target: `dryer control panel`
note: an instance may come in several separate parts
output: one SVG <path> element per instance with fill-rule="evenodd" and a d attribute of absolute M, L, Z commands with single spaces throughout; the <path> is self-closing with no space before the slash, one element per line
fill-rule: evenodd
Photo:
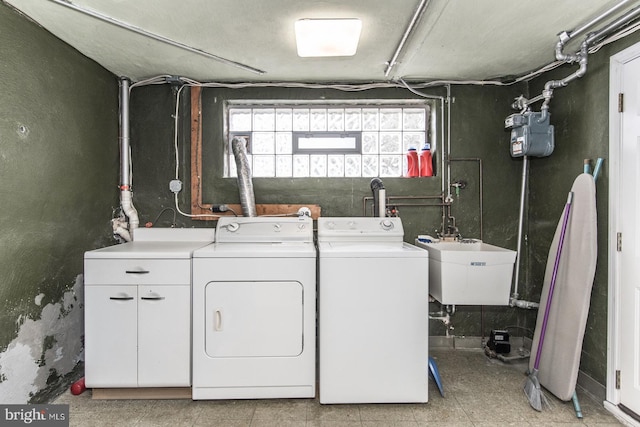
<path fill-rule="evenodd" d="M 313 220 L 307 216 L 301 217 L 223 217 L 218 220 L 216 231 L 216 241 L 219 243 L 266 243 L 303 242 L 313 242 Z"/>

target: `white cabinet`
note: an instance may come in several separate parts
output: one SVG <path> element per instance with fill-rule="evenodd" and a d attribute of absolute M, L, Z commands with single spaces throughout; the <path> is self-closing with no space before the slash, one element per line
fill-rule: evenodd
<path fill-rule="evenodd" d="M 190 259 L 174 260 L 130 259 L 88 259 L 85 255 L 85 380 L 88 387 L 100 388 L 119 387 L 190 387 L 191 367 L 190 322 L 191 314 Z"/>
<path fill-rule="evenodd" d="M 191 345 L 190 336 L 191 312 L 190 308 L 191 300 L 191 291 L 189 286 L 140 286 L 138 290 L 139 297 L 138 308 L 138 386 L 143 387 L 153 387 L 190 386 Z"/>
<path fill-rule="evenodd" d="M 85 381 L 88 387 L 137 387 L 137 286 L 93 286 L 85 288 Z"/>

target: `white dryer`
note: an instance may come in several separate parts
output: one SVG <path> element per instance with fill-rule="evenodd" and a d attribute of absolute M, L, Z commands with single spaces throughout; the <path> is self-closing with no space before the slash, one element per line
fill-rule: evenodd
<path fill-rule="evenodd" d="M 323 217 L 318 219 L 319 276 L 319 371 L 320 403 L 369 403 L 428 402 L 428 252 L 403 241 L 404 232 L 400 218 L 374 218 L 370 217 L 342 218 Z"/>
<path fill-rule="evenodd" d="M 313 241 L 313 221 L 307 217 L 233 217 L 220 219 L 217 225 L 216 242 L 193 253 L 193 399 L 294 398 L 315 396 L 316 251 Z"/>

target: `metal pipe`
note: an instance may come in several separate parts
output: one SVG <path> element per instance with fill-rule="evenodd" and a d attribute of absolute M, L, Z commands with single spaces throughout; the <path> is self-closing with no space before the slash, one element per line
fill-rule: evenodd
<path fill-rule="evenodd" d="M 621 2 L 612 7 L 608 10 L 602 14 L 590 21 L 586 23 L 574 30 L 568 33 L 565 33 L 567 37 L 567 41 L 572 39 L 576 37 L 585 31 L 609 16 L 619 9 L 631 0 L 622 0 Z"/>
<path fill-rule="evenodd" d="M 125 77 L 120 77 L 120 154 L 121 158 L 120 171 L 120 204 L 122 211 L 128 219 L 128 229 L 125 229 L 124 219 L 121 221 L 118 220 L 114 222 L 114 232 L 127 241 L 134 240 L 134 231 L 139 225 L 139 220 L 138 213 L 133 204 L 131 186 L 131 167 L 130 144 L 130 128 L 129 123 L 130 109 L 129 104 L 130 96 L 129 92 L 130 80 Z"/>
<path fill-rule="evenodd" d="M 387 67 L 384 74 L 385 77 L 388 77 L 390 73 L 392 68 L 397 64 L 397 60 L 407 41 L 413 32 L 415 27 L 423 15 L 430 0 L 422 0 L 418 6 L 395 51 L 391 59 L 387 64 Z"/>
<path fill-rule="evenodd" d="M 573 73 L 561 80 L 553 80 L 546 82 L 542 94 L 544 101 L 541 107 L 542 116 L 538 120 L 538 122 L 542 122 L 546 120 L 550 101 L 553 95 L 554 88 L 565 87 L 572 81 L 583 76 L 587 72 L 588 58 L 588 43 L 586 39 L 581 45 L 581 48 L 579 53 L 575 55 L 579 62 L 579 68 Z"/>
<path fill-rule="evenodd" d="M 525 206 L 527 184 L 528 180 L 528 173 L 529 163 L 528 156 L 523 156 L 523 165 L 521 187 L 519 218 L 517 248 L 515 264 L 514 281 L 514 289 L 510 299 L 509 304 L 512 307 L 527 309 L 539 308 L 539 303 L 522 300 L 518 299 L 519 295 L 518 290 L 519 282 L 520 262 L 521 264 L 523 230 Z"/>
<path fill-rule="evenodd" d="M 480 240 L 483 240 L 483 166 L 481 158 L 451 158 L 448 162 L 461 161 L 474 161 L 478 162 L 479 172 L 479 213 L 480 231 L 479 229 L 480 236 Z"/>
<path fill-rule="evenodd" d="M 596 32 L 592 33 L 586 38 L 585 43 L 589 46 L 598 41 L 602 39 L 614 31 L 623 26 L 627 24 L 639 16 L 640 16 L 640 6 L 637 6 L 626 13 L 603 28 Z"/>
<path fill-rule="evenodd" d="M 237 179 L 243 216 L 248 217 L 256 217 L 257 215 L 256 207 L 250 168 L 246 152 L 246 139 L 242 137 L 234 137 L 231 142 L 233 154 L 234 154 L 237 170 Z"/>
<path fill-rule="evenodd" d="M 443 199 L 442 195 L 434 195 L 430 196 L 386 196 L 386 205 L 392 204 L 393 206 L 414 207 L 435 207 L 448 206 L 444 202 L 437 204 L 436 203 L 430 204 L 398 203 L 389 203 L 393 200 L 428 200 L 437 199 L 441 200 Z M 372 216 L 376 215 L 375 197 L 369 196 L 365 196 L 363 199 L 363 215 L 367 216 L 367 202 L 372 201 L 375 203 L 372 206 L 373 209 Z"/>
<path fill-rule="evenodd" d="M 451 87 L 448 83 L 446 86 L 447 95 L 446 98 L 448 107 L 447 122 L 447 148 L 446 152 L 447 170 L 447 179 L 446 186 L 447 196 L 446 200 L 451 201 L 452 199 L 450 184 L 451 184 L 450 173 L 450 163 L 448 159 L 451 153 Z M 445 165 L 445 159 L 443 154 L 443 170 Z M 444 190 L 444 181 L 443 183 L 443 192 Z M 443 126 L 444 128 L 444 121 Z"/>
<path fill-rule="evenodd" d="M 512 300 L 517 300 L 519 296 L 518 290 L 519 282 L 519 277 L 521 257 L 522 239 L 525 207 L 525 203 L 528 172 L 528 156 L 523 156 L 523 163 L 521 183 L 521 188 L 519 212 L 518 236 L 517 241 L 517 247 L 514 276 L 514 290 L 512 294 Z"/>
<path fill-rule="evenodd" d="M 380 178 L 373 178 L 370 183 L 370 187 L 372 191 L 374 203 L 374 216 L 377 214 L 378 217 L 386 217 L 386 191 L 383 183 Z"/>
<path fill-rule="evenodd" d="M 459 234 L 458 229 L 456 225 L 456 221 L 455 217 L 451 214 L 451 206 L 450 203 L 447 207 L 447 215 L 448 223 L 447 230 L 451 230 L 451 232 L 443 234 L 443 236 L 447 234 L 453 234 L 457 235 Z"/>
<path fill-rule="evenodd" d="M 559 39 L 556 45 L 555 52 L 557 60 L 569 62 L 569 63 L 577 61 L 579 59 L 577 55 L 573 54 L 565 54 L 563 51 L 565 46 L 568 42 L 603 20 L 611 15 L 616 11 L 626 4 L 630 0 L 624 0 L 619 3 L 600 15 L 570 32 L 564 31 L 558 35 Z"/>
<path fill-rule="evenodd" d="M 135 33 L 172 46 L 215 60 L 219 62 L 257 74 L 265 74 L 266 72 L 262 70 L 234 61 L 210 53 L 205 51 L 173 40 L 118 20 L 95 11 L 81 7 L 64 0 L 48 0 L 54 3 L 63 6 L 113 25 Z"/>
<path fill-rule="evenodd" d="M 579 69 L 574 73 L 560 80 L 554 80 L 546 82 L 542 95 L 544 101 L 541 109 L 542 115 L 539 121 L 544 121 L 547 117 L 548 107 L 555 88 L 563 87 L 572 81 L 583 76 L 587 72 L 588 54 L 588 50 L 591 45 L 604 38 L 614 31 L 637 18 L 640 14 L 640 6 L 635 7 L 597 31 L 590 33 L 581 44 L 580 51 L 574 54 L 566 54 L 563 52 L 564 46 L 569 40 L 589 27 L 607 17 L 625 2 L 623 2 L 608 11 L 604 14 L 579 28 L 571 34 L 564 32 L 559 35 L 559 40 L 556 45 L 555 52 L 557 59 L 568 63 L 579 62 Z"/>
<path fill-rule="evenodd" d="M 120 154 L 121 158 L 120 167 L 120 190 L 126 190 L 130 189 L 131 182 L 130 171 L 130 136 L 129 103 L 130 97 L 129 93 L 130 81 L 127 77 L 120 77 Z"/>
<path fill-rule="evenodd" d="M 454 327 L 451 322 L 451 318 L 455 313 L 455 305 L 448 305 L 446 306 L 438 301 L 430 295 L 429 298 L 429 302 L 438 302 L 440 305 L 440 312 L 429 312 L 428 316 L 429 320 L 439 320 L 443 322 L 446 327 L 446 337 L 449 337 L 450 331 L 454 331 Z"/>

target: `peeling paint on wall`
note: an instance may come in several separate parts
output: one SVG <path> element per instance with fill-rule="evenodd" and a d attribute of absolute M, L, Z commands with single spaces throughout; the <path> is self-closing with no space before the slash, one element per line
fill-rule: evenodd
<path fill-rule="evenodd" d="M 40 316 L 35 320 L 28 317 L 21 317 L 18 335 L 0 355 L 0 403 L 11 404 L 36 403 L 42 399 L 43 390 L 54 389 L 58 386 L 64 386 L 64 378 L 73 372 L 84 361 L 83 342 L 84 325 L 83 320 L 84 295 L 83 276 L 78 275 L 72 288 L 64 293 L 60 302 L 46 304 L 42 309 Z M 41 300 L 46 295 L 40 294 L 34 298 Z"/>

